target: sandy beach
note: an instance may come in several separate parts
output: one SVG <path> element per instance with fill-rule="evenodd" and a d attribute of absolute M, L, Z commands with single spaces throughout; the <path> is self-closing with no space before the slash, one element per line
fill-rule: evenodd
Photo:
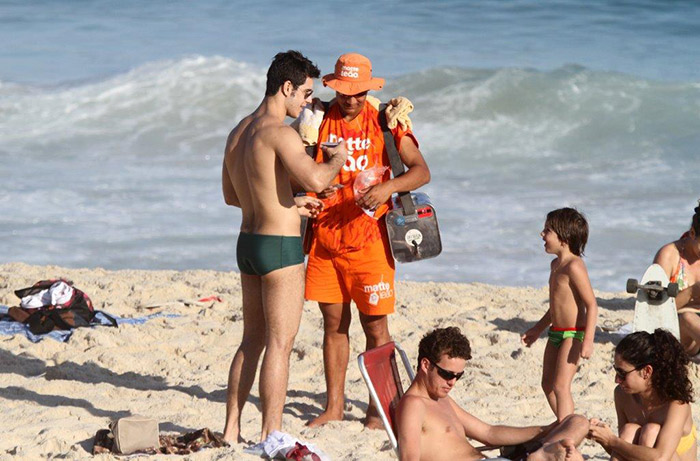
<path fill-rule="evenodd" d="M 91 297 L 97 309 L 123 317 L 140 317 L 160 312 L 178 316 L 158 317 L 142 324 L 77 329 L 66 344 L 48 338 L 36 344 L 21 335 L 0 336 L 0 398 L 2 402 L 0 459 L 90 458 L 95 433 L 114 419 L 133 413 L 151 416 L 159 421 L 161 433 L 182 433 L 206 427 L 219 432 L 223 427 L 228 366 L 242 334 L 240 279 L 236 272 L 192 271 L 109 271 L 101 269 L 70 269 L 15 263 L 0 265 L 0 304 L 11 306 L 19 303 L 13 291 L 45 278 L 67 277 Z M 390 331 L 414 361 L 421 334 L 434 327 L 457 325 L 472 342 L 473 358 L 467 365 L 467 373 L 450 395 L 475 415 L 490 422 L 515 425 L 544 424 L 554 420 L 539 385 L 545 340 L 541 338 L 529 349 L 522 348 L 518 336 L 538 319 L 547 307 L 547 288 L 517 288 L 472 284 L 398 282 L 397 313 L 390 317 Z M 364 430 L 361 421 L 367 405 L 367 391 L 354 359 L 365 345 L 357 318 L 353 322 L 350 366 L 348 370 L 346 420 L 309 430 L 304 423 L 320 413 L 324 400 L 321 317 L 315 303 L 306 303 L 300 329 L 292 355 L 288 396 L 284 417 L 284 430 L 322 449 L 334 460 L 396 459 L 384 432 Z M 577 412 L 614 423 L 612 351 L 621 336 L 598 331 L 593 358 L 583 364 L 573 383 Z M 600 324 L 632 321 L 633 299 L 626 293 L 596 293 L 600 309 Z M 256 381 L 243 417 L 242 435 L 248 440 L 257 439 L 261 422 Z M 186 459 L 259 459 L 243 453 L 244 444 L 228 448 L 205 450 Z M 580 447 L 587 459 L 608 459 L 600 446 L 587 441 Z M 186 305 L 178 300 L 192 300 L 217 295 L 224 301 Z M 698 366 L 691 363 L 691 378 L 696 389 L 700 388 Z M 700 404 L 692 405 L 696 421 L 700 412 Z M 165 303 L 162 307 L 146 308 L 142 306 Z"/>

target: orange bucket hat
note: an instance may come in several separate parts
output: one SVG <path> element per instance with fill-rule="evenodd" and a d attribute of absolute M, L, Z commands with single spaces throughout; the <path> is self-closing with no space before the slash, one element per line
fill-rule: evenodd
<path fill-rule="evenodd" d="M 335 73 L 325 75 L 322 79 L 323 84 L 345 95 L 353 95 L 370 90 L 379 90 L 383 87 L 385 80 L 381 78 L 372 77 L 372 68 L 371 61 L 366 57 L 357 53 L 348 53 L 339 57 L 335 65 Z"/>

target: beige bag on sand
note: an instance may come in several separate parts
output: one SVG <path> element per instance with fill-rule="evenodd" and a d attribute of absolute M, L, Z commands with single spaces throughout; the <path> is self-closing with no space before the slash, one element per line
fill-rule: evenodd
<path fill-rule="evenodd" d="M 114 448 L 118 453 L 125 454 L 130 454 L 140 450 L 145 450 L 159 447 L 159 431 L 158 422 L 153 419 L 138 415 L 131 415 L 133 416 L 124 417 L 110 423 L 110 428 L 114 436 Z"/>

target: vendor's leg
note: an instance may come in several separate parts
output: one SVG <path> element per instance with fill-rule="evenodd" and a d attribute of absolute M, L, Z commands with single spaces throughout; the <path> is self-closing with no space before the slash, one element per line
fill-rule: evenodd
<path fill-rule="evenodd" d="M 349 357 L 349 328 L 351 321 L 350 303 L 318 303 L 323 316 L 324 328 L 323 354 L 324 360 L 324 371 L 326 383 L 326 404 L 324 412 L 306 424 L 311 427 L 318 426 L 333 420 L 342 420 L 344 416 L 344 386 Z"/>
<path fill-rule="evenodd" d="M 360 320 L 365 334 L 366 342 L 366 351 L 386 344 L 392 340 L 388 327 L 388 319 L 386 315 L 366 315 L 360 311 Z M 383 429 L 383 424 L 376 408 L 370 398 L 366 417 L 364 423 L 367 428 L 374 429 Z"/>
<path fill-rule="evenodd" d="M 244 442 L 240 435 L 240 420 L 243 407 L 248 397 L 255 378 L 259 358 L 265 346 L 265 323 L 262 306 L 261 285 L 260 277 L 242 273 L 241 277 L 243 312 L 243 334 L 240 345 L 233 358 L 229 372 L 227 395 L 226 418 L 223 439 L 231 443 Z"/>

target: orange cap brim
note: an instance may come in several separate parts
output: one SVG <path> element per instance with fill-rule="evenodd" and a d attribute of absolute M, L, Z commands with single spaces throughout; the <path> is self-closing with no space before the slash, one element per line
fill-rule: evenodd
<path fill-rule="evenodd" d="M 372 90 L 379 90 L 383 88 L 386 79 L 373 77 L 368 81 L 361 82 L 349 81 L 338 79 L 334 73 L 325 75 L 322 79 L 323 85 L 331 88 L 341 93 L 349 96 Z"/>

